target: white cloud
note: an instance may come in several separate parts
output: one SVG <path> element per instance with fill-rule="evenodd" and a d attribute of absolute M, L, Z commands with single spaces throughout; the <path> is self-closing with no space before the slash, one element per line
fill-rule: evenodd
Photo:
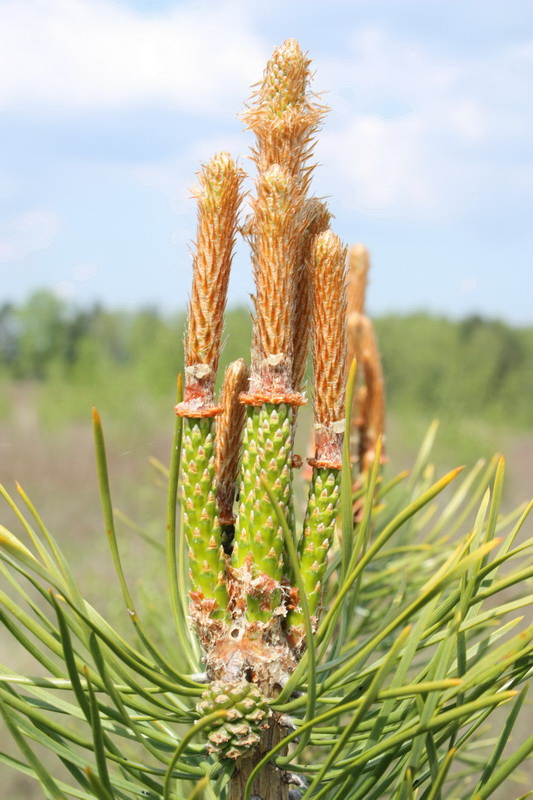
<path fill-rule="evenodd" d="M 60 220 L 57 214 L 45 209 L 35 209 L 0 221 L 0 264 L 6 264 L 22 260 L 30 254 L 44 249 L 52 245 L 60 229 Z"/>
<path fill-rule="evenodd" d="M 55 284 L 53 291 L 55 295 L 59 300 L 66 301 L 71 301 L 75 294 L 75 287 L 73 283 L 68 281 L 63 281 Z"/>
<path fill-rule="evenodd" d="M 358 25 L 346 47 L 344 35 L 338 47 L 307 42 L 316 72 L 315 88 L 331 89 L 325 99 L 334 110 L 320 138 L 316 156 L 325 167 L 317 176 L 317 192 L 334 196 L 337 206 L 400 219 L 423 220 L 462 213 L 481 204 L 499 183 L 517 186 L 524 195 L 532 190 L 527 184 L 532 168 L 525 153 L 530 151 L 532 113 L 527 104 L 533 72 L 533 44 L 524 37 L 522 43 L 495 45 L 480 52 L 450 51 L 444 39 L 438 47 L 378 25 Z M 176 213 L 189 214 L 188 189 L 193 179 L 190 164 L 198 164 L 219 149 L 230 149 L 233 154 L 246 152 L 246 138 L 228 142 L 218 135 L 217 125 L 233 119 L 249 92 L 249 85 L 258 79 L 271 49 L 259 31 L 261 15 L 249 0 L 185 0 L 167 10 L 142 13 L 114 0 L 0 0 L 0 110 L 51 116 L 124 110 L 133 106 L 177 108 L 185 113 L 181 155 L 143 164 L 142 155 L 131 168 L 136 177 L 166 193 Z M 187 113 L 211 116 L 205 135 L 187 143 Z M 264 15 L 280 15 L 276 7 Z"/>
<path fill-rule="evenodd" d="M 95 264 L 89 262 L 87 263 L 82 262 L 74 265 L 71 272 L 72 281 L 84 282 L 92 280 L 96 277 L 99 271 L 99 267 Z"/>
<path fill-rule="evenodd" d="M 142 163 L 128 168 L 130 173 L 143 184 L 159 191 L 164 194 L 174 214 L 189 219 L 196 214 L 196 206 L 192 199 L 191 189 L 197 182 L 197 174 L 202 164 L 206 163 L 215 154 L 224 151 L 229 152 L 246 173 L 253 174 L 256 169 L 249 160 L 250 152 L 249 147 L 252 142 L 250 133 L 216 135 L 215 131 L 211 136 L 206 135 L 190 141 L 189 147 L 178 154 L 161 160 Z M 245 184 L 245 191 L 250 187 L 250 179 Z"/>
<path fill-rule="evenodd" d="M 412 116 L 391 121 L 374 114 L 357 115 L 338 131 L 325 135 L 319 149 L 321 160 L 334 169 L 333 180 L 343 199 L 345 206 L 372 214 L 382 214 L 430 216 L 437 212 L 438 197 L 433 194 L 426 167 L 429 158 L 421 121 Z"/>
<path fill-rule="evenodd" d="M 455 56 L 397 37 L 373 26 L 361 29 L 353 36 L 351 52 L 316 65 L 321 84 L 337 87 L 328 99 L 335 110 L 335 127 L 327 125 L 317 151 L 321 162 L 332 172 L 333 186 L 327 188 L 328 193 L 342 193 L 346 207 L 393 218 L 422 220 L 462 213 L 472 203 L 476 205 L 500 182 L 512 182 L 516 173 L 515 151 L 526 150 L 533 114 L 524 105 L 533 69 L 533 48 L 504 46 L 488 54 Z M 526 162 L 520 166 L 530 172 Z"/>
<path fill-rule="evenodd" d="M 133 104 L 163 102 L 183 109 L 204 113 L 216 112 L 226 108 L 228 99 L 242 96 L 244 88 L 259 75 L 265 53 L 260 39 L 249 23 L 247 5 L 241 0 L 223 0 L 217 3 L 191 2 L 163 12 L 144 14 L 110 0 L 3 0 L 0 4 L 0 108 L 27 113 L 56 109 L 67 111 L 119 108 Z"/>
<path fill-rule="evenodd" d="M 174 213 L 178 214 L 186 213 L 191 205 L 191 189 L 197 180 L 194 170 L 198 171 L 201 165 L 217 152 L 228 151 L 235 155 L 232 146 L 241 144 L 233 138 L 219 138 L 213 140 L 203 139 L 192 142 L 189 147 L 178 154 L 159 160 L 140 163 L 130 168 L 130 172 L 143 184 L 162 192 L 166 197 Z"/>

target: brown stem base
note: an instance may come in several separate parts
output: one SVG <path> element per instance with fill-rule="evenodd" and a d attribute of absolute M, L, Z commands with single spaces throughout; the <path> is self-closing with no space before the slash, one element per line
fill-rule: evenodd
<path fill-rule="evenodd" d="M 237 760 L 234 771 L 229 783 L 228 800 L 243 800 L 246 783 L 253 769 L 269 751 L 284 738 L 285 734 L 282 727 L 275 722 L 269 729 L 262 734 L 261 742 L 252 754 Z M 284 779 L 284 772 L 275 766 L 274 762 L 269 762 L 261 771 L 256 778 L 253 785 L 252 797 L 256 800 L 288 800 L 289 786 Z"/>

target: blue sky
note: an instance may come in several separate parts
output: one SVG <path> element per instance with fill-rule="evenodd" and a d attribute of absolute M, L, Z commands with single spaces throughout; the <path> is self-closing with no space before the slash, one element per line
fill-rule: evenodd
<path fill-rule="evenodd" d="M 190 0 L 0 0 L 0 301 L 21 301 L 35 288 L 46 287 L 80 306 L 98 299 L 111 306 L 156 305 L 168 312 L 186 305 L 191 275 L 190 245 L 195 233 L 195 207 L 188 194 L 199 165 L 219 149 L 229 150 L 247 167 L 250 138 L 237 117 L 274 46 L 293 36 L 314 60 L 314 88 L 331 108 L 316 148 L 315 194 L 329 197 L 336 231 L 348 243 L 362 241 L 370 248 L 373 266 L 368 305 L 372 314 L 426 310 L 455 317 L 475 313 L 533 325 L 533 3 L 522 0 L 334 0 L 315 2 L 296 0 Z M 253 288 L 246 245 L 239 246 L 230 289 L 231 302 L 245 302 Z"/>

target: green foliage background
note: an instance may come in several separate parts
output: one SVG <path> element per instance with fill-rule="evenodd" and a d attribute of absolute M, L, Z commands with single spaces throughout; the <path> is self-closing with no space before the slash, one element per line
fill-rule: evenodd
<path fill-rule="evenodd" d="M 5 389 L 9 384 L 24 382 L 34 386 L 40 422 L 47 427 L 87 419 L 88 407 L 95 403 L 106 418 L 129 425 L 156 418 L 167 411 L 175 393 L 172 378 L 181 368 L 185 311 L 168 317 L 151 308 L 131 312 L 103 309 L 100 305 L 82 311 L 40 290 L 19 306 L 7 304 L 0 308 L 0 379 Z M 408 316 L 388 315 L 375 320 L 384 366 L 389 407 L 403 418 L 429 419 L 436 416 L 445 421 L 472 420 L 519 430 L 533 427 L 533 327 L 513 328 L 501 322 L 473 316 L 457 322 L 419 312 Z M 248 358 L 251 326 L 248 309 L 236 308 L 229 311 L 226 326 L 227 340 L 223 355 L 224 364 L 238 357 Z M 7 420 L 12 409 L 8 394 L 4 391 L 0 414 Z"/>

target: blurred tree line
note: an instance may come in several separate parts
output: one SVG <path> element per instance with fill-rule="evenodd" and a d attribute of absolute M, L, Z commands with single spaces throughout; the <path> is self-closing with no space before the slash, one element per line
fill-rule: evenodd
<path fill-rule="evenodd" d="M 168 407 L 173 402 L 175 377 L 181 368 L 185 312 L 166 317 L 155 309 L 144 309 L 132 312 L 109 310 L 97 305 L 88 309 L 77 309 L 48 292 L 38 291 L 22 305 L 4 304 L 0 309 L 0 380 L 5 390 L 24 382 L 36 387 L 41 418 L 47 424 L 87 418 L 88 407 L 96 403 L 102 411 L 130 422 Z M 375 320 L 386 377 L 388 406 L 397 413 L 426 414 L 443 418 L 477 418 L 511 427 L 531 427 L 533 423 L 533 327 L 513 328 L 499 321 L 473 316 L 458 322 L 421 313 L 404 316 L 389 315 Z M 251 327 L 249 310 L 239 308 L 228 311 L 226 326 L 226 343 L 223 355 L 224 364 L 240 356 L 248 358 Z M 4 416 L 9 413 L 9 402 L 1 404 Z"/>
<path fill-rule="evenodd" d="M 533 327 L 515 328 L 500 321 L 471 316 L 459 321 L 419 313 L 406 316 L 391 315 L 375 320 L 384 366 L 389 402 L 399 411 L 428 412 L 443 419 L 460 417 L 477 418 L 511 427 L 531 427 L 533 423 Z"/>

